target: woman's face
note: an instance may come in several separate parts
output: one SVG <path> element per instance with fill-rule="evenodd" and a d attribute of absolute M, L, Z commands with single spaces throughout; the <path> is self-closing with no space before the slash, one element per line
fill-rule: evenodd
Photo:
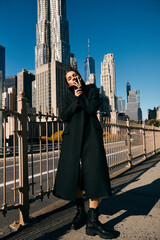
<path fill-rule="evenodd" d="M 69 87 L 74 86 L 75 86 L 75 83 L 78 82 L 78 79 L 81 80 L 80 76 L 75 72 L 73 71 L 69 71 L 66 75 L 66 79 L 69 86 Z"/>

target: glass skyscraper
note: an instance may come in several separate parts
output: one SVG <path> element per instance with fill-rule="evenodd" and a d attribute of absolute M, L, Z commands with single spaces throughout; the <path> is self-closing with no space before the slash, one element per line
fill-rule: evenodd
<path fill-rule="evenodd" d="M 95 59 L 94 61 L 93 57 L 90 56 L 90 50 L 89 39 L 88 42 L 88 57 L 85 58 L 84 65 L 84 80 L 85 82 L 89 81 L 90 74 L 95 74 Z"/>
<path fill-rule="evenodd" d="M 127 96 L 127 103 L 128 101 L 129 91 L 131 91 L 131 86 L 129 82 L 128 81 L 126 86 Z"/>
<path fill-rule="evenodd" d="M 126 115 L 128 115 L 131 121 L 132 120 L 136 121 L 138 122 L 142 120 L 142 113 L 141 109 L 137 100 L 136 91 L 129 91 L 128 101 L 126 111 L 125 110 Z"/>

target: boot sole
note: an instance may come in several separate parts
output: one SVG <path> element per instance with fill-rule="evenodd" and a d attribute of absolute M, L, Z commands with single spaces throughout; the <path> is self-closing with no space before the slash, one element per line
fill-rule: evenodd
<path fill-rule="evenodd" d="M 107 236 L 101 233 L 100 233 L 96 230 L 91 229 L 87 228 L 86 229 L 86 234 L 90 236 L 92 236 L 99 235 L 101 238 L 106 239 L 112 239 L 116 237 L 114 236 Z"/>

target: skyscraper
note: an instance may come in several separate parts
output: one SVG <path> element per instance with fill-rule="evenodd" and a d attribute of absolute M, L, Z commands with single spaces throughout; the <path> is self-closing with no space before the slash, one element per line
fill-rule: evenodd
<path fill-rule="evenodd" d="M 138 105 L 140 108 L 140 90 L 138 90 L 140 89 L 136 90 L 136 93 Z"/>
<path fill-rule="evenodd" d="M 17 96 L 18 96 L 20 92 L 24 92 L 25 93 L 24 97 L 27 98 L 29 106 L 31 107 L 32 105 L 32 81 L 36 80 L 35 79 L 35 75 L 29 72 L 25 69 L 21 69 L 23 70 L 21 72 L 17 74 Z"/>
<path fill-rule="evenodd" d="M 4 107 L 10 110 L 14 111 L 18 110 L 16 108 L 17 104 L 15 103 L 17 103 L 16 99 L 17 101 L 16 96 L 16 89 L 13 87 L 7 89 L 5 89 L 7 90 L 3 92 L 2 95 L 2 105 L 3 109 Z"/>
<path fill-rule="evenodd" d="M 125 113 L 125 99 L 124 101 L 120 95 L 118 98 L 117 96 L 117 111 L 120 113 Z"/>
<path fill-rule="evenodd" d="M 136 91 L 129 91 L 128 101 L 126 110 L 125 114 L 129 116 L 130 120 L 138 121 L 138 122 L 142 120 L 142 112 L 137 101 Z"/>
<path fill-rule="evenodd" d="M 38 22 L 36 26 L 36 36 L 35 59 L 35 64 L 36 68 L 48 63 L 54 61 L 54 60 L 65 64 L 70 65 L 70 52 L 69 37 L 68 22 L 66 19 L 66 0 L 39 0 L 37 1 L 38 9 Z"/>
<path fill-rule="evenodd" d="M 37 38 L 37 46 L 35 47 L 36 87 L 36 111 L 42 110 L 40 111 L 45 114 L 46 112 L 50 113 L 53 111 L 56 116 L 61 110 L 62 104 L 62 99 L 67 89 L 64 79 L 66 70 L 70 67 L 70 52 L 69 39 L 68 22 L 66 19 L 66 0 L 37 0 L 38 8 Z"/>
<path fill-rule="evenodd" d="M 70 53 L 70 66 L 75 69 L 78 69 L 77 62 L 74 56 L 74 53 Z"/>
<path fill-rule="evenodd" d="M 5 86 L 6 90 L 9 88 L 14 87 L 17 91 L 17 76 L 9 76 L 5 78 Z"/>
<path fill-rule="evenodd" d="M 111 112 L 115 112 L 117 108 L 116 105 L 116 89 L 115 72 L 115 67 L 114 58 L 113 54 L 108 54 L 104 56 L 104 59 L 102 63 L 101 64 L 101 85 L 103 89 L 104 93 L 104 95 L 108 97 L 109 101 L 110 109 Z"/>
<path fill-rule="evenodd" d="M 129 91 L 131 91 L 131 86 L 129 82 L 128 81 L 126 85 L 127 97 L 127 103 L 128 101 Z"/>
<path fill-rule="evenodd" d="M 88 41 L 88 57 L 85 58 L 84 65 L 84 80 L 85 82 L 89 81 L 90 74 L 93 74 L 91 73 L 95 74 L 95 59 L 94 61 L 93 57 L 90 56 L 90 49 L 89 38 Z"/>
<path fill-rule="evenodd" d="M 3 78 L 2 87 L 4 86 L 5 78 L 5 48 L 4 47 L 0 45 L 0 71 L 2 71 Z"/>

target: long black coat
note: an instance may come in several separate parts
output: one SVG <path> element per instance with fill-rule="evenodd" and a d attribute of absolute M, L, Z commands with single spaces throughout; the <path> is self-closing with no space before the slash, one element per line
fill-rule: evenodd
<path fill-rule="evenodd" d="M 96 113 L 100 106 L 99 90 L 94 84 L 90 84 L 85 86 L 85 93 L 77 98 L 69 89 L 64 100 L 64 104 L 63 109 L 61 116 L 62 119 L 65 123 L 65 128 L 63 134 L 63 138 L 61 151 L 55 182 L 53 194 L 59 198 L 67 200 L 76 200 L 76 193 L 77 185 L 79 181 L 80 167 L 80 158 L 81 160 L 81 171 L 83 182 L 81 189 L 85 190 L 86 198 L 95 198 L 106 197 L 111 195 L 110 179 L 109 180 L 108 168 L 106 160 L 106 156 L 103 143 L 103 131 L 99 121 Z"/>

